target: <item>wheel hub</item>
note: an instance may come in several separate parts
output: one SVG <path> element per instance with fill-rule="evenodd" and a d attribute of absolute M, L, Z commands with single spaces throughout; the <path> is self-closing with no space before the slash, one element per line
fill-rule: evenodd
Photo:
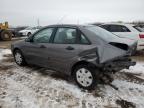
<path fill-rule="evenodd" d="M 91 85 L 93 80 L 93 79 L 92 75 L 90 71 L 84 68 L 79 69 L 76 73 L 76 77 L 78 82 L 79 83 L 83 86 L 86 87 Z"/>
<path fill-rule="evenodd" d="M 15 55 L 15 59 L 18 64 L 21 64 L 22 60 L 22 58 L 21 54 L 17 53 Z"/>
<path fill-rule="evenodd" d="M 8 34 L 4 34 L 4 38 L 9 38 L 9 35 Z"/>

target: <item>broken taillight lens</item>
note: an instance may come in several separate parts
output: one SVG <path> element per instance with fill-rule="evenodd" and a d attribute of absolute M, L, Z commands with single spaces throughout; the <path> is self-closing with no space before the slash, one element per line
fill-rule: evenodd
<path fill-rule="evenodd" d="M 144 34 L 139 34 L 140 39 L 141 38 L 144 38 Z"/>

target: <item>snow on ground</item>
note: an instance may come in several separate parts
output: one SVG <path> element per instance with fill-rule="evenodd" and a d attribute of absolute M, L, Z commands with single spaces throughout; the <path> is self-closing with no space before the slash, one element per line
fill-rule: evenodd
<path fill-rule="evenodd" d="M 8 49 L 0 49 L 0 62 L 2 60 L 4 55 L 7 54 L 11 54 L 11 51 Z"/>
<path fill-rule="evenodd" d="M 120 89 L 118 91 L 107 85 L 98 85 L 95 90 L 91 91 L 86 91 L 79 88 L 77 86 L 73 81 L 69 80 L 66 80 L 69 78 L 62 77 L 58 77 L 54 71 L 36 67 L 20 67 L 16 65 L 13 61 L 8 59 L 12 58 L 10 55 L 8 56 L 5 55 L 12 53 L 7 49 L 0 49 L 0 108 L 121 108 L 120 104 L 119 104 L 117 100 L 124 100 L 131 103 L 130 104 L 129 106 L 127 102 L 126 104 L 128 105 L 121 107 L 123 108 L 135 108 L 134 105 L 137 108 L 144 108 L 144 81 L 140 79 L 138 79 L 135 75 L 130 78 L 126 73 L 131 72 L 133 73 L 129 75 L 133 75 L 135 73 L 144 73 L 144 62 L 142 63 L 137 62 L 137 65 L 134 66 L 129 69 L 126 70 L 126 69 L 117 74 L 114 81 L 112 83 Z M 133 106 L 131 106 L 132 103 Z"/>
<path fill-rule="evenodd" d="M 138 62 L 135 66 L 131 66 L 129 70 L 126 69 L 123 71 L 128 72 L 140 74 L 144 74 L 144 63 L 142 62 Z"/>

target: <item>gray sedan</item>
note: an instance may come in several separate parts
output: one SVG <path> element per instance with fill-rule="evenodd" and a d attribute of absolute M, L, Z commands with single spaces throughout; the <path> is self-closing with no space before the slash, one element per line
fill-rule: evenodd
<path fill-rule="evenodd" d="M 49 68 L 57 71 L 62 72 L 73 77 L 79 86 L 85 89 L 93 89 L 98 82 L 102 81 L 106 83 L 112 83 L 112 77 L 110 76 L 121 69 L 128 68 L 136 63 L 132 62 L 129 58 L 132 52 L 136 49 L 137 43 L 131 40 L 120 38 L 105 30 L 99 27 L 90 25 L 52 25 L 43 28 L 32 35 L 23 41 L 20 41 L 12 44 L 11 49 L 14 56 L 15 62 L 20 66 L 28 64 L 32 64 L 43 67 Z"/>

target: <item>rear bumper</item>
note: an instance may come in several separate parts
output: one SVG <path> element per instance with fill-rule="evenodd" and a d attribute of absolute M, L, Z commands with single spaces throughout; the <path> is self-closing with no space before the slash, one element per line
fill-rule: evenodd
<path fill-rule="evenodd" d="M 127 57 L 122 57 L 124 58 L 120 58 L 116 60 L 110 61 L 112 62 L 105 63 L 103 69 L 102 67 L 103 71 L 110 72 L 117 72 L 123 69 L 127 69 L 131 66 L 133 66 L 137 63 L 131 60 L 131 59 Z"/>
<path fill-rule="evenodd" d="M 138 44 L 137 50 L 143 50 L 144 48 L 144 44 L 140 44 L 139 46 Z"/>
<path fill-rule="evenodd" d="M 139 41 L 137 46 L 137 50 L 143 50 L 144 48 L 144 41 Z"/>

